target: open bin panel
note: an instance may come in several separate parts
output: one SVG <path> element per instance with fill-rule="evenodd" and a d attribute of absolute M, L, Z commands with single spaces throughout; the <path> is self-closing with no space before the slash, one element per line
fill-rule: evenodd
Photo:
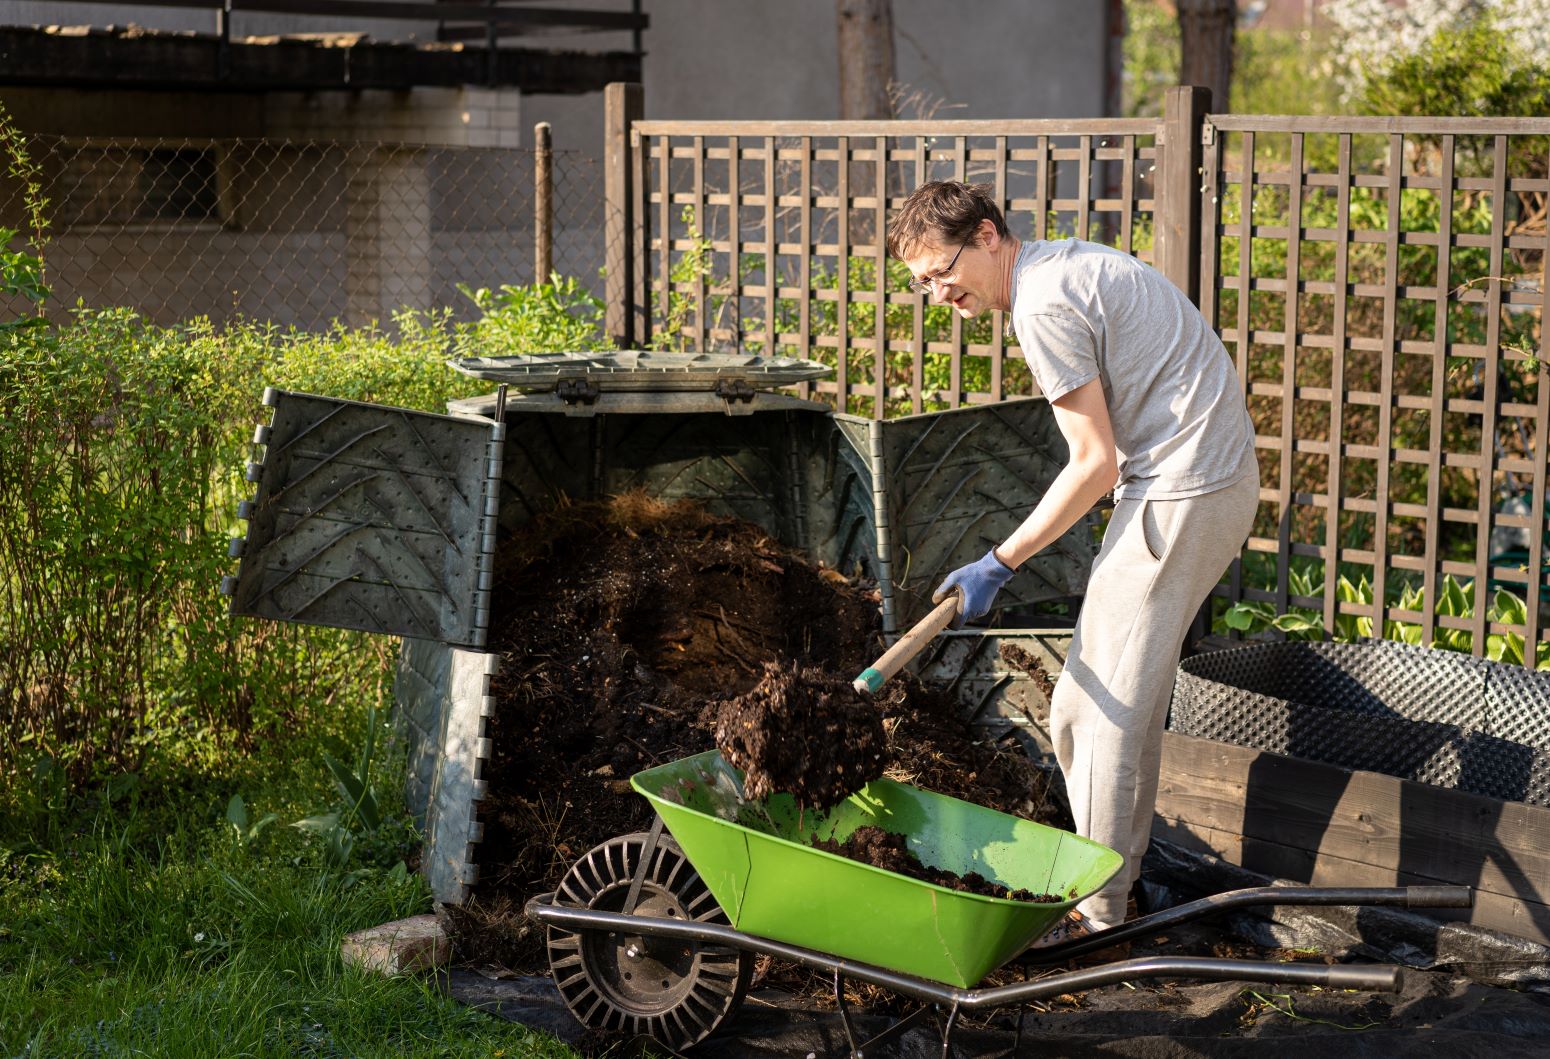
<path fill-rule="evenodd" d="M 931 593 L 949 571 L 977 559 L 1012 533 L 1042 497 L 1067 459 L 1067 446 L 1046 400 L 1028 399 L 880 421 L 836 414 L 836 426 L 849 444 L 851 465 L 865 478 L 873 499 L 878 578 L 882 586 L 885 628 L 892 632 L 907 627 L 931 609 Z M 1023 565 L 998 597 L 999 607 L 1010 607 L 1071 596 L 1083 592 L 1095 549 L 1089 524 L 1081 520 L 1049 548 Z"/>
<path fill-rule="evenodd" d="M 242 559 L 237 576 L 223 581 L 234 614 L 383 633 L 475 646 L 484 644 L 499 492 L 502 427 L 496 423 L 270 389 L 264 395 L 274 417 L 254 435 L 265 454 L 247 469 L 258 493 L 238 512 L 249 521 L 247 536 L 233 542 L 232 553 Z"/>

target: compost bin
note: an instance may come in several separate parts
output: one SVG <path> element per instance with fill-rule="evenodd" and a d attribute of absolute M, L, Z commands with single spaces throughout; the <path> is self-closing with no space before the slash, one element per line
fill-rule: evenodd
<path fill-rule="evenodd" d="M 666 500 L 690 499 L 711 511 L 747 520 L 808 559 L 876 581 L 884 634 L 892 634 L 929 610 L 931 591 L 947 571 L 977 558 L 1019 524 L 1063 465 L 1064 445 L 1046 401 L 1030 399 L 881 421 L 833 412 L 825 405 L 774 391 L 829 370 L 812 362 L 752 356 L 629 353 L 465 359 L 458 369 L 502 385 L 500 394 L 451 403 L 446 416 L 271 389 L 263 396 L 272 420 L 258 427 L 248 476 L 257 493 L 239 509 L 249 528 L 231 547 L 241 566 L 223 585 L 237 614 L 386 633 L 403 638 L 394 698 L 411 743 L 407 798 L 425 837 L 421 866 L 438 901 L 461 904 L 479 878 L 480 815 L 492 755 L 490 686 L 502 659 L 488 648 L 495 560 L 527 523 L 559 504 L 638 491 Z M 1026 724 L 1027 682 L 1012 681 L 997 655 L 1000 639 L 969 631 L 946 638 L 925 666 L 948 681 L 978 717 Z M 1073 596 L 1082 592 L 1094 550 L 1089 526 L 1081 522 L 1013 578 L 1002 599 L 1008 607 Z M 1028 633 L 1029 648 L 1055 666 L 1038 633 Z"/>

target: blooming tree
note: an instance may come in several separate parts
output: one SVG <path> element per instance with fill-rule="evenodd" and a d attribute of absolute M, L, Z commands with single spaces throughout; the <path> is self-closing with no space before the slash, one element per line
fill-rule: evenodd
<path fill-rule="evenodd" d="M 1384 0 L 1331 0 L 1319 9 L 1335 29 L 1332 42 L 1347 100 L 1360 94 L 1370 76 L 1398 61 L 1418 56 L 1440 33 L 1463 31 L 1486 18 L 1513 44 L 1512 61 L 1522 64 L 1543 64 L 1550 53 L 1550 0 L 1409 0 L 1402 8 Z"/>

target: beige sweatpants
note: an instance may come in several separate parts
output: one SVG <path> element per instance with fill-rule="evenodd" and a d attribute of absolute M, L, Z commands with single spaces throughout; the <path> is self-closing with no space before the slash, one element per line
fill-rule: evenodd
<path fill-rule="evenodd" d="M 1149 841 L 1160 763 L 1162 734 L 1180 652 L 1191 620 L 1247 538 L 1257 504 L 1258 478 L 1253 474 L 1218 490 L 1180 500 L 1118 500 L 1094 566 L 1065 667 L 1055 687 L 1051 707 L 1051 735 L 1069 795 L 1077 832 L 1123 853 L 1126 864 L 1103 889 L 1078 906 L 1099 928 L 1123 922 L 1127 899 Z"/>

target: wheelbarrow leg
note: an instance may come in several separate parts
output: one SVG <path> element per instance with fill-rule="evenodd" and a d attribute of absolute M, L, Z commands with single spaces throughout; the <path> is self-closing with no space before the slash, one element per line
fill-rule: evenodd
<path fill-rule="evenodd" d="M 856 1029 L 851 1017 L 849 1005 L 844 996 L 844 981 L 841 967 L 835 967 L 832 978 L 834 994 L 845 1031 L 849 1048 L 849 1059 L 865 1059 L 874 1048 L 896 1037 L 920 1021 L 934 1009 L 934 1004 L 924 1003 L 910 1014 L 898 1019 L 877 1035 L 863 1042 L 858 1040 Z M 953 1012 L 956 1016 L 956 1004 Z"/>
<path fill-rule="evenodd" d="M 941 1059 L 949 1059 L 951 1051 L 951 1037 L 956 1025 L 961 1005 L 954 1001 L 942 1030 L 942 1044 Z"/>
<path fill-rule="evenodd" d="M 832 985 L 838 1011 L 841 1017 L 850 1051 L 851 1059 L 855 1059 L 859 1052 L 859 1045 L 851 1020 L 848 1003 L 844 995 L 843 980 L 840 969 L 837 965 L 832 972 Z"/>

